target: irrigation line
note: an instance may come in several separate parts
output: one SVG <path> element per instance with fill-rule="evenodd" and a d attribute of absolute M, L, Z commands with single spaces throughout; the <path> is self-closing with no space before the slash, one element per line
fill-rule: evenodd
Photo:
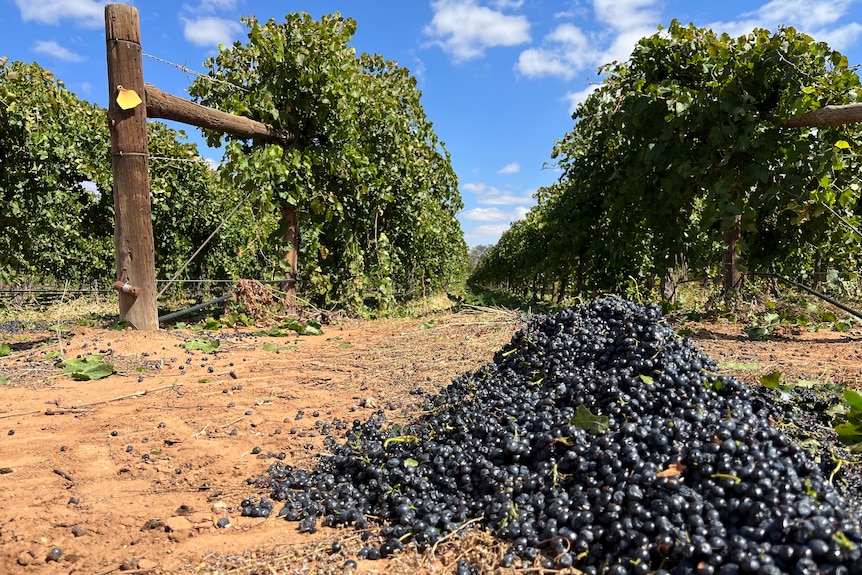
<path fill-rule="evenodd" d="M 234 293 L 231 292 L 218 298 L 192 306 L 183 310 L 178 311 L 166 314 L 157 318 L 159 323 L 168 321 L 188 314 L 203 308 L 234 298 Z"/>
<path fill-rule="evenodd" d="M 857 318 L 862 319 L 862 312 L 853 309 L 824 294 L 795 281 L 774 273 L 751 273 L 750 275 L 762 277 L 769 277 L 774 278 L 803 290 L 815 296 L 820 298 Z"/>

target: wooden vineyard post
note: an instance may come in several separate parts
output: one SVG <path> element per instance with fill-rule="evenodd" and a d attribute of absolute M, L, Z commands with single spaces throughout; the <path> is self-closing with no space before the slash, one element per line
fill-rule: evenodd
<path fill-rule="evenodd" d="M 299 222 L 298 213 L 295 206 L 286 205 L 282 207 L 282 217 L 285 228 L 285 233 L 284 240 L 288 247 L 285 257 L 289 270 L 289 280 L 286 284 L 285 288 L 287 293 L 286 302 L 287 309 L 294 310 L 296 306 L 296 286 L 298 279 L 298 262 L 299 240 L 300 236 L 299 231 Z"/>
<path fill-rule="evenodd" d="M 128 109 L 123 109 L 117 101 L 120 90 L 134 90 L 140 97 L 145 99 L 139 17 L 138 10 L 133 7 L 120 4 L 107 4 L 105 8 L 105 24 L 109 99 L 108 116 L 111 139 L 115 227 L 115 247 L 120 320 L 124 320 L 138 330 L 151 331 L 158 329 L 158 314 L 156 298 L 154 248 L 148 170 L 146 105 L 143 101 Z"/>

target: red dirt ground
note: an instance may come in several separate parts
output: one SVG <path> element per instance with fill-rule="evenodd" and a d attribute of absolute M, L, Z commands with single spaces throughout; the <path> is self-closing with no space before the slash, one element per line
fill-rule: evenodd
<path fill-rule="evenodd" d="M 0 390 L 0 572 L 9 574 L 208 573 L 292 573 L 341 572 L 341 566 L 359 547 L 357 533 L 323 529 L 313 536 L 298 534 L 295 524 L 274 518 L 256 519 L 240 517 L 240 500 L 265 494 L 245 482 L 261 474 L 275 459 L 266 455 L 284 452 L 285 462 L 309 467 L 325 447 L 318 422 L 363 419 L 383 408 L 391 418 L 408 417 L 417 396 L 408 393 L 417 386 L 433 392 L 454 377 L 486 364 L 521 324 L 512 314 L 483 313 L 438 314 L 429 318 L 362 322 L 345 320 L 325 327 L 323 336 L 269 337 L 253 335 L 251 330 L 133 332 L 73 327 L 59 339 L 55 331 L 0 334 L 0 342 L 10 343 L 13 354 L 0 360 L 0 374 L 9 380 Z M 697 345 L 749 381 L 778 368 L 787 380 L 802 378 L 862 388 L 860 333 L 784 331 L 775 340 L 750 342 L 739 325 L 689 325 Z M 67 359 L 88 353 L 107 353 L 119 372 L 99 381 L 74 381 L 45 354 L 61 350 Z M 360 572 L 452 572 L 458 551 L 441 552 L 435 557 L 360 562 Z M 183 343 L 204 336 L 219 338 L 221 345 L 213 354 L 185 350 Z M 335 556 L 327 553 L 333 540 L 344 541 L 344 550 Z M 224 516 L 231 526 L 221 529 L 215 525 Z M 54 561 L 52 547 L 61 551 Z M 250 453 L 258 445 L 261 455 Z"/>

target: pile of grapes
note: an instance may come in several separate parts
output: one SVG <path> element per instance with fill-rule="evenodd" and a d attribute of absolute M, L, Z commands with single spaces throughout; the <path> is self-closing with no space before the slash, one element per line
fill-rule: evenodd
<path fill-rule="evenodd" d="M 501 565 L 539 564 L 555 568 L 575 567 L 585 573 L 801 573 L 862 574 L 862 534 L 857 493 L 838 490 L 830 473 L 773 424 L 782 417 L 768 396 L 733 378 L 717 375 L 715 363 L 673 332 L 655 305 L 642 306 L 613 297 L 532 320 L 479 371 L 456 379 L 437 395 L 424 397 L 421 415 L 402 426 L 387 422 L 382 410 L 364 422 L 354 421 L 343 444 L 328 436 L 329 455 L 310 472 L 277 462 L 257 481 L 271 489 L 270 498 L 245 502 L 247 514 L 269 514 L 274 500 L 285 502 L 278 515 L 299 522 L 300 531 L 315 532 L 318 524 L 368 527 L 370 521 L 383 525 L 384 544 L 363 551 L 371 558 L 389 555 L 410 542 L 423 549 L 473 519 L 510 545 Z"/>

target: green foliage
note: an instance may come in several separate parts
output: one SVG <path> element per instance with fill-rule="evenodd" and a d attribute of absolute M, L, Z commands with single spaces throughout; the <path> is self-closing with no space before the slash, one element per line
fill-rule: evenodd
<path fill-rule="evenodd" d="M 107 190 L 104 165 L 110 158 L 104 111 L 78 99 L 47 71 L 35 64 L 12 62 L 3 57 L 0 61 L 0 282 L 10 283 L 20 276 L 40 278 L 52 277 L 75 281 L 113 275 L 112 226 L 108 212 L 110 205 L 109 198 L 84 188 L 85 180 L 99 183 Z M 102 133 L 94 127 L 103 125 Z"/>
<path fill-rule="evenodd" d="M 296 335 L 312 335 L 314 336 L 323 334 L 322 326 L 317 320 L 311 319 L 304 322 L 294 319 L 289 319 L 278 326 L 274 326 L 266 330 L 256 332 L 257 335 L 273 337 L 286 337 Z"/>
<path fill-rule="evenodd" d="M 862 396 L 857 391 L 851 390 L 845 390 L 843 397 L 847 407 L 847 411 L 842 421 L 834 426 L 836 432 L 843 443 L 850 446 L 852 451 L 857 452 L 862 451 Z"/>
<path fill-rule="evenodd" d="M 227 142 L 222 175 L 242 190 L 252 193 L 261 213 L 278 214 L 286 207 L 296 208 L 301 216 L 300 259 L 303 296 L 321 305 L 337 301 L 359 311 L 370 301 L 382 310 L 392 306 L 398 293 L 409 297 L 463 282 L 467 263 L 466 246 L 455 215 L 462 205 L 448 153 L 438 140 L 421 106 L 415 80 L 407 70 L 377 55 L 357 54 L 349 44 L 357 23 L 333 13 L 316 21 L 305 13 L 288 14 L 284 22 L 259 23 L 253 16 L 243 21 L 248 27 L 248 42 L 220 48 L 218 56 L 207 61 L 211 76 L 223 82 L 198 79 L 189 92 L 204 104 L 270 124 L 280 133 L 293 135 L 296 145 L 256 144 L 217 133 L 207 134 L 211 146 Z M 282 233 L 274 233 L 269 240 L 283 242 Z"/>
<path fill-rule="evenodd" d="M 66 375 L 76 380 L 98 380 L 109 376 L 114 373 L 114 365 L 103 362 L 104 354 L 95 354 L 79 359 L 73 359 L 65 360 L 55 363 L 56 367 L 62 368 Z"/>
<path fill-rule="evenodd" d="M 579 405 L 576 410 L 575 415 L 570 419 L 570 423 L 577 427 L 585 430 L 593 434 L 598 434 L 602 433 L 608 429 L 609 416 L 594 415 L 585 405 Z"/>
<path fill-rule="evenodd" d="M 39 65 L 0 59 L 0 283 L 13 283 L 25 280 L 88 283 L 94 279 L 114 283 L 113 207 L 110 140 L 105 110 L 81 100 Z M 223 185 L 198 154 L 195 146 L 186 142 L 185 134 L 158 122 L 148 122 L 153 221 L 158 278 L 171 277 L 235 205 L 243 199 L 235 188 Z M 179 278 L 238 277 L 249 275 L 261 265 L 262 245 L 274 219 L 254 213 L 250 205 L 245 207 L 220 232 Z"/>
<path fill-rule="evenodd" d="M 722 253 L 730 249 L 729 235 L 741 234 L 735 250 L 739 271 L 775 271 L 802 278 L 834 268 L 849 280 L 858 268 L 860 205 L 859 169 L 860 131 L 856 125 L 800 129 L 783 127 L 783 120 L 824 106 L 854 102 L 861 83 L 845 57 L 789 27 L 772 34 L 761 28 L 737 39 L 673 21 L 668 29 L 638 42 L 628 62 L 607 64 L 605 83 L 576 108 L 574 129 L 557 142 L 552 155 L 562 172 L 559 183 L 538 191 L 538 204 L 521 224 L 511 228 L 479 263 L 471 278 L 485 285 L 521 290 L 534 281 L 576 294 L 623 290 L 631 284 L 650 292 L 662 276 L 682 259 L 697 276 L 720 274 Z"/>
<path fill-rule="evenodd" d="M 183 347 L 188 350 L 200 350 L 205 353 L 211 353 L 217 350 L 220 344 L 220 340 L 208 338 L 197 338 L 193 340 L 185 342 Z"/>
<path fill-rule="evenodd" d="M 769 339 L 774 329 L 780 322 L 780 318 L 779 314 L 773 313 L 766 313 L 760 318 L 754 321 L 743 329 L 751 340 L 764 340 Z"/>

